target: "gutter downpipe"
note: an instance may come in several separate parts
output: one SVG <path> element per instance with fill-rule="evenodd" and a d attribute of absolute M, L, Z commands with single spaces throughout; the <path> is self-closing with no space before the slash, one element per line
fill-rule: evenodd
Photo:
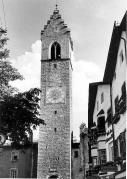
<path fill-rule="evenodd" d="M 114 122 L 113 117 L 113 109 L 112 105 L 113 107 L 112 94 L 112 84 L 110 84 L 110 95 L 111 109 L 111 119 L 112 123 L 111 121 L 112 125 L 113 139 L 113 153 L 114 157 L 113 160 L 116 165 L 115 160 L 115 138 L 114 131 L 114 127 L 113 120 Z"/>

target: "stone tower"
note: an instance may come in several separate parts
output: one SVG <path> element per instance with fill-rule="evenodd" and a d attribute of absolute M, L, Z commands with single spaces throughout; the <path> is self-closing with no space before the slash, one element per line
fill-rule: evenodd
<path fill-rule="evenodd" d="M 71 128 L 70 130 L 71 124 L 72 95 L 71 91 L 72 87 L 71 85 L 72 77 L 72 72 L 71 59 L 73 47 L 72 41 L 70 35 L 70 31 L 67 26 L 62 19 L 58 9 L 56 8 L 45 26 L 43 31 L 41 31 L 42 50 L 41 61 L 41 116 L 45 121 L 46 125 L 40 126 L 39 136 L 38 157 L 38 166 L 37 177 L 43 179 L 53 178 L 70 179 L 71 177 Z"/>

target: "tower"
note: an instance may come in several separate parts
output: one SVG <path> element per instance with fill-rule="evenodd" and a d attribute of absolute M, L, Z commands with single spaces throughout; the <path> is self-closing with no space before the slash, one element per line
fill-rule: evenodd
<path fill-rule="evenodd" d="M 71 118 L 72 100 L 71 87 L 72 89 L 71 83 L 72 75 L 71 57 L 73 48 L 73 44 L 70 35 L 70 31 L 67 26 L 62 19 L 58 9 L 56 8 L 45 26 L 43 31 L 41 31 L 42 50 L 41 61 L 41 116 L 44 120 L 46 124 L 40 126 L 39 136 L 38 155 L 38 166 L 37 177 L 43 179 L 53 178 L 70 179 L 71 177 Z"/>

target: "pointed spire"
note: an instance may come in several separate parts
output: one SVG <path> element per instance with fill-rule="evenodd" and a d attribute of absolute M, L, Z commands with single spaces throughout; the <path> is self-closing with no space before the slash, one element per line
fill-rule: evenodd
<path fill-rule="evenodd" d="M 58 7 L 57 0 L 56 1 L 54 13 L 56 13 L 54 14 L 59 13 Z"/>

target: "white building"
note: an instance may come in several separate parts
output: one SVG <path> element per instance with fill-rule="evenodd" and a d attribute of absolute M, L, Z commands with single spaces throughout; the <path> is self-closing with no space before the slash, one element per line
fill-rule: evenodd
<path fill-rule="evenodd" d="M 96 167 L 94 167 L 98 165 L 102 166 L 95 173 L 99 175 L 103 171 L 103 175 L 100 175 L 103 178 L 110 176 L 117 178 L 125 178 L 126 168 L 125 169 L 126 163 L 126 80 L 127 58 L 127 52 L 126 47 L 127 43 L 126 26 L 126 21 L 127 11 L 119 25 L 115 23 L 114 24 L 108 55 L 107 60 L 106 66 L 103 79 L 103 82 L 93 83 L 89 84 L 89 101 L 88 122 L 88 126 L 90 133 L 90 142 L 89 146 L 90 152 L 89 151 L 90 158 L 90 162 L 93 168 L 93 174 Z"/>

